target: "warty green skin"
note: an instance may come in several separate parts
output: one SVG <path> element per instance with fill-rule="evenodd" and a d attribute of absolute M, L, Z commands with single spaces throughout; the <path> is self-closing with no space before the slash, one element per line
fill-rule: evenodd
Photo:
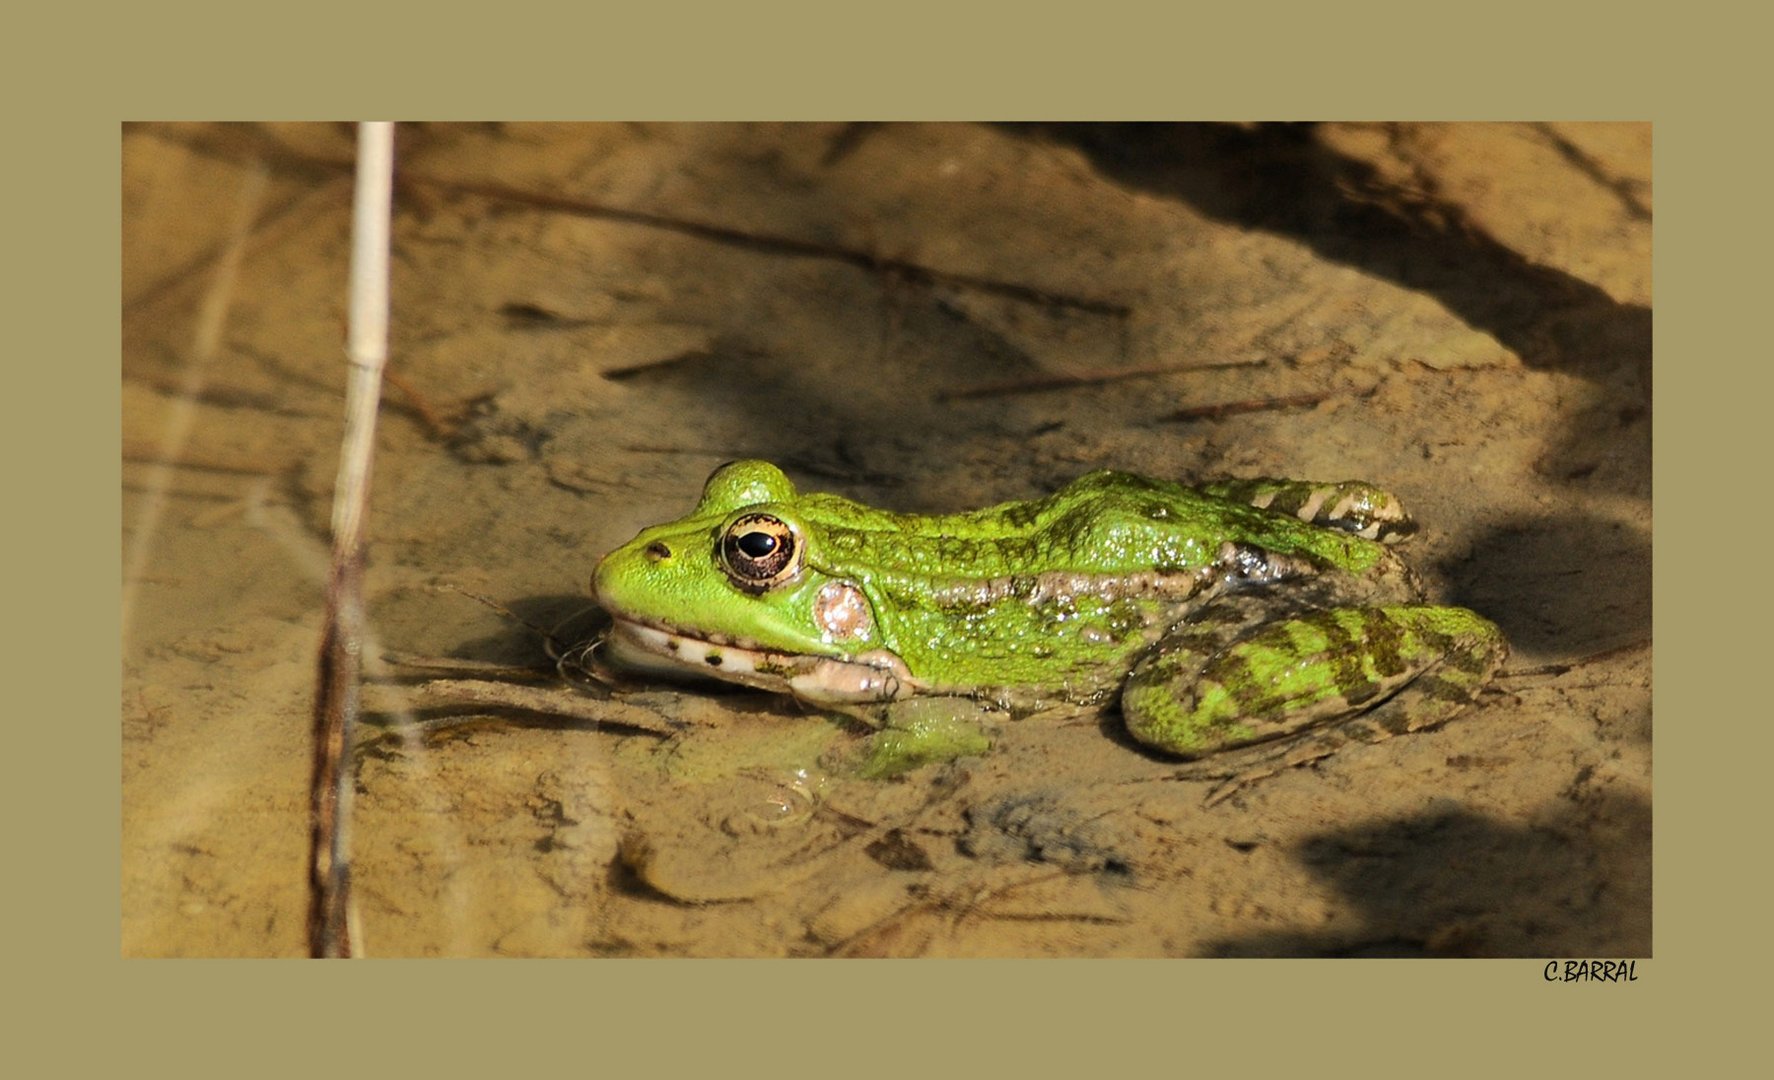
<path fill-rule="evenodd" d="M 1413 529 L 1389 496 L 1365 484 L 1317 485 L 1294 481 L 1238 481 L 1200 490 L 1124 473 L 1095 471 L 1042 498 L 949 515 L 894 514 L 830 494 L 801 493 L 768 462 L 740 460 L 715 471 L 689 516 L 647 529 L 602 560 L 593 576 L 593 592 L 618 623 L 606 650 L 620 663 L 713 676 L 789 693 L 817 704 L 855 708 L 917 694 L 965 695 L 1020 709 L 1054 701 L 1100 702 L 1119 691 L 1130 732 L 1158 749 L 1186 757 L 1293 734 L 1366 713 L 1380 717 L 1373 738 L 1438 722 L 1467 703 L 1503 659 L 1503 638 L 1493 625 L 1465 609 L 1422 605 L 1412 574 L 1383 542 Z M 734 571 L 733 538 L 759 527 L 775 530 L 793 546 L 794 558 L 766 583 Z"/>

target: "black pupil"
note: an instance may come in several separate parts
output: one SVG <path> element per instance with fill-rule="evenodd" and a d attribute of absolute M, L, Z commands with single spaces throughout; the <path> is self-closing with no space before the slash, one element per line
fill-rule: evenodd
<path fill-rule="evenodd" d="M 736 545 L 742 553 L 751 559 L 762 559 L 775 551 L 778 545 L 778 538 L 768 533 L 756 531 L 746 533 L 737 538 Z"/>

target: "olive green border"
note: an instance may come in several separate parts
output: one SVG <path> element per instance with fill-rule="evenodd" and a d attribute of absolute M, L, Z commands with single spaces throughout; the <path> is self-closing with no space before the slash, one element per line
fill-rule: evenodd
<path fill-rule="evenodd" d="M 14 316 L 11 522 L 15 640 L 27 640 L 11 724 L 12 982 L 32 1004 L 14 1013 L 13 1053 L 131 1071 L 151 1063 L 189 1073 L 396 1068 L 442 1074 L 623 1068 L 803 1071 L 938 1067 L 976 1052 L 1000 1068 L 1071 1072 L 1325 1069 L 1463 1073 L 1501 1058 L 1592 1071 L 1679 1054 L 1690 1065 L 1756 1028 L 1730 1019 L 1766 991 L 1748 984 L 1767 910 L 1746 905 L 1760 890 L 1717 871 L 1762 862 L 1767 843 L 1738 843 L 1765 756 L 1766 716 L 1740 689 L 1759 599 L 1722 604 L 1760 576 L 1758 486 L 1726 484 L 1727 466 L 1762 459 L 1732 420 L 1766 381 L 1767 346 L 1743 315 L 1765 310 L 1766 262 L 1743 224 L 1765 218 L 1765 118 L 1746 113 L 1761 36 L 1704 2 L 1645 17 L 1618 5 L 1481 4 L 1432 15 L 1422 3 L 1221 5 L 1212 15 L 1152 4 L 776 4 L 379 6 L 322 1 L 287 7 L 176 3 L 12 17 L 18 57 L 8 79 L 25 150 L 10 161 Z M 339 964 L 119 960 L 117 592 L 120 562 L 118 121 L 168 118 L 358 118 L 1400 118 L 1654 120 L 1659 201 L 1671 226 L 1659 239 L 1656 440 L 1661 517 L 1655 625 L 1678 630 L 1657 653 L 1656 953 L 1633 986 L 1547 985 L 1536 962 L 435 962 Z"/>

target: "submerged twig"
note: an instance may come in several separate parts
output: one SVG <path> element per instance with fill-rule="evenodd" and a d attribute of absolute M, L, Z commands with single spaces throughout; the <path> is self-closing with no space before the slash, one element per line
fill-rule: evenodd
<path fill-rule="evenodd" d="M 782 256 L 830 260 L 878 274 L 889 274 L 920 283 L 968 289 L 1037 305 L 1123 319 L 1132 315 L 1131 305 L 1101 297 L 1068 293 L 1032 284 L 943 269 L 908 259 L 883 256 L 867 250 L 779 234 L 755 232 L 739 226 L 677 217 L 665 213 L 621 207 L 569 195 L 520 189 L 493 183 L 462 182 L 444 177 L 404 176 L 403 183 L 428 185 L 449 192 L 466 194 L 579 216 L 631 223 L 673 232 L 706 241 Z"/>
<path fill-rule="evenodd" d="M 935 395 L 936 400 L 943 401 L 1046 392 L 1106 384 L 1140 378 L 1154 377 L 1171 374 L 1260 366 L 1266 361 L 1238 361 L 1204 364 L 1165 364 L 1123 369 L 1035 375 L 1012 380 L 981 384 L 961 389 L 941 392 Z"/>
<path fill-rule="evenodd" d="M 1178 410 L 1162 418 L 1167 421 L 1183 421 L 1201 419 L 1215 419 L 1243 413 L 1315 406 L 1333 397 L 1334 393 L 1323 392 L 1228 402 L 1190 407 Z"/>
<path fill-rule="evenodd" d="M 367 688 L 370 712 L 404 715 L 427 710 L 460 710 L 518 712 L 589 725 L 597 729 L 669 737 L 678 734 L 683 727 L 642 706 L 586 696 L 557 685 L 533 686 L 498 680 L 473 678 L 437 678 L 406 687 L 382 686 Z M 402 725 L 396 724 L 389 729 L 398 731 Z"/>
<path fill-rule="evenodd" d="M 1625 643 L 1565 661 L 1553 662 L 1533 667 L 1502 670 L 1495 678 L 1502 679 L 1548 676 L 1560 676 L 1580 667 L 1650 648 L 1652 643 L 1649 638 Z"/>
<path fill-rule="evenodd" d="M 402 378 L 397 372 L 387 371 L 384 378 L 404 395 L 408 406 L 426 430 L 428 436 L 436 440 L 447 439 L 455 433 L 458 425 L 444 417 L 410 380 Z"/>
<path fill-rule="evenodd" d="M 375 425 L 388 338 L 388 271 L 393 162 L 393 124 L 367 121 L 359 126 L 348 337 L 349 376 L 346 420 L 332 516 L 333 550 L 314 716 L 315 743 L 311 790 L 312 824 L 309 930 L 310 955 L 341 958 L 352 954 L 348 828 L 352 785 L 346 763 L 358 713 L 363 641 L 362 571 L 364 562 L 364 533 Z"/>

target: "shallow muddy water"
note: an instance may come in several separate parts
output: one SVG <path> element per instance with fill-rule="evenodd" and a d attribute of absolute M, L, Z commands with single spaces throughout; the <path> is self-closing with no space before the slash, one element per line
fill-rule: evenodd
<path fill-rule="evenodd" d="M 369 955 L 734 956 L 1650 955 L 1650 129 L 1645 125 L 997 126 L 995 125 L 418 125 L 399 128 L 392 357 L 379 437 L 366 590 L 374 653 L 352 821 L 359 950 Z M 715 464 L 747 455 L 776 461 L 800 484 L 899 510 L 950 511 L 1043 494 L 1099 466 L 1193 481 L 1222 476 L 1362 477 L 1398 493 L 1423 527 L 1405 553 L 1435 598 L 1484 612 L 1512 641 L 1509 666 L 1476 706 L 1439 729 L 1348 749 L 1205 806 L 1208 787 L 1128 739 L 1112 709 L 982 716 L 989 751 L 875 780 L 846 768 L 864 731 L 783 698 L 727 688 L 636 684 L 609 698 L 540 674 L 519 684 L 561 707 L 497 711 L 421 697 L 413 657 L 546 670 L 540 635 L 466 594 L 490 597 L 538 627 L 585 619 L 592 565 L 643 526 L 683 515 Z M 339 125 L 166 125 L 125 128 L 123 946 L 130 956 L 303 955 L 309 737 L 333 474 L 343 412 L 343 324 L 353 133 Z"/>

